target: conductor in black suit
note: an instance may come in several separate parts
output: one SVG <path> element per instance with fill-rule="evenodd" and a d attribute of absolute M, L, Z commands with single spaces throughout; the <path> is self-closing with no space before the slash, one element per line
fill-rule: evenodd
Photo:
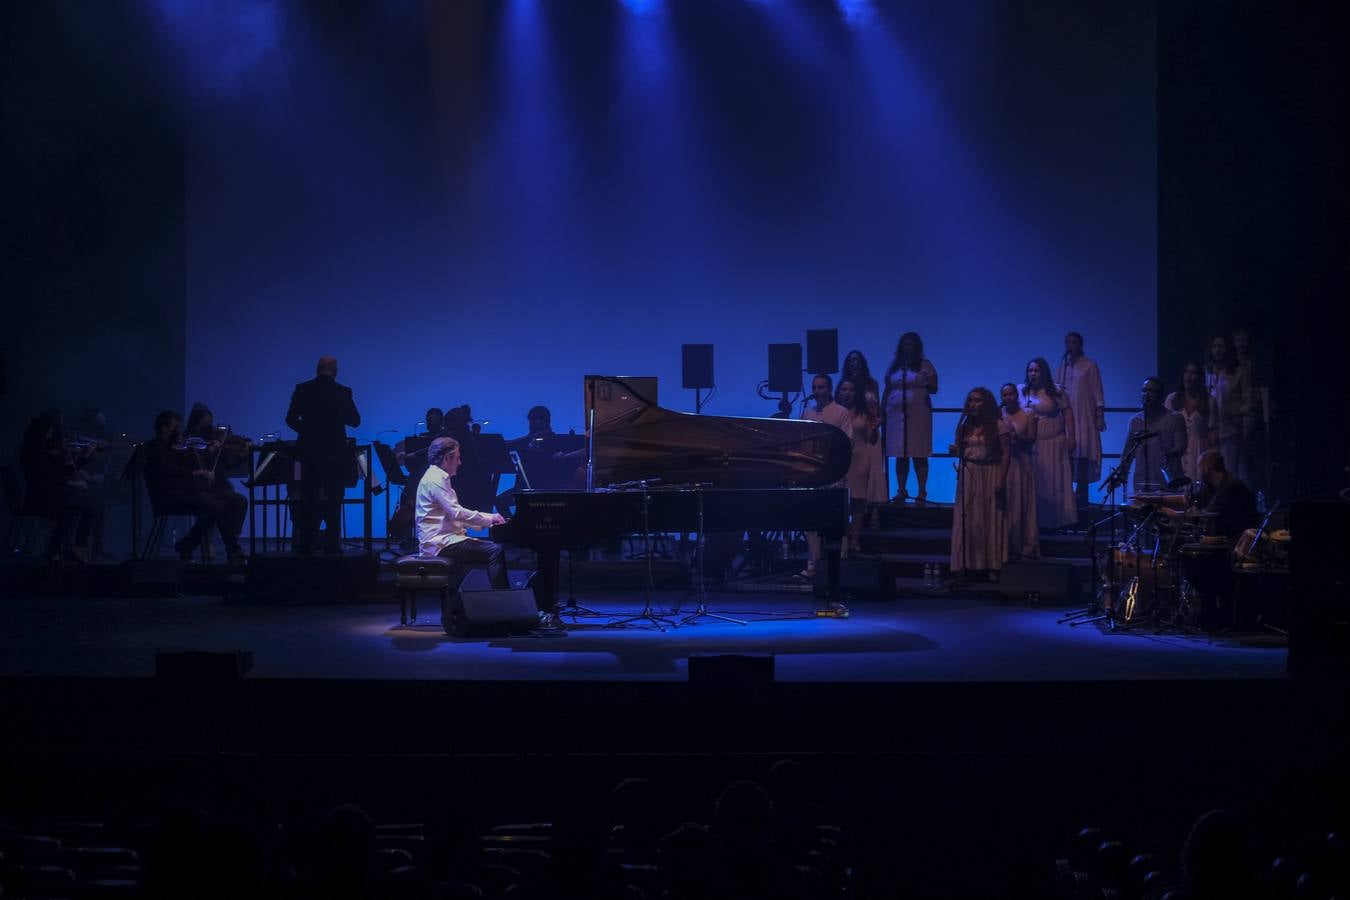
<path fill-rule="evenodd" d="M 323 357 L 318 360 L 315 379 L 296 385 L 285 421 L 298 435 L 296 454 L 301 467 L 300 506 L 295 511 L 296 535 L 293 545 L 297 553 L 311 553 L 318 542 L 320 517 L 325 524 L 323 551 L 329 555 L 340 555 L 341 515 L 346 486 L 355 476 L 355 458 L 348 444 L 345 427 L 359 427 L 360 416 L 352 397 L 351 388 L 336 383 L 337 361 L 332 357 Z"/>

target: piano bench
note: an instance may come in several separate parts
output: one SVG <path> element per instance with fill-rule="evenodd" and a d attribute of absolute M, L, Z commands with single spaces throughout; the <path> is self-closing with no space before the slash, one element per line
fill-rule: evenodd
<path fill-rule="evenodd" d="M 468 569 L 442 558 L 411 555 L 399 558 L 395 563 L 395 585 L 400 601 L 400 625 L 415 624 L 417 616 L 416 598 L 419 591 L 436 591 L 441 594 L 442 604 L 448 599 L 451 592 L 457 590 L 468 574 Z"/>

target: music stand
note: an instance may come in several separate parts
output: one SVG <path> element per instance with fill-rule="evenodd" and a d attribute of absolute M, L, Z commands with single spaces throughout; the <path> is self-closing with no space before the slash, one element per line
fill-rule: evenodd
<path fill-rule="evenodd" d="M 145 465 L 141 443 L 135 443 L 127 462 L 113 484 L 114 489 L 130 483 L 131 497 L 131 559 L 137 559 L 140 545 L 140 484 Z"/>
<path fill-rule="evenodd" d="M 389 489 L 389 485 L 397 485 L 403 490 L 407 489 L 408 478 L 392 447 L 376 440 L 373 445 L 376 456 L 385 475 L 385 527 L 386 531 L 385 546 L 380 554 L 403 555 L 393 548 L 389 525 L 392 514 L 390 499 L 392 493 Z"/>

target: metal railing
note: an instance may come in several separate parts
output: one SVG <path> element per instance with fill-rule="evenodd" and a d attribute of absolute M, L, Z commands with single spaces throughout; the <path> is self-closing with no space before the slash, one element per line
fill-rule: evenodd
<path fill-rule="evenodd" d="M 1127 413 L 1133 415 L 1139 412 L 1139 407 L 1108 407 L 1104 407 L 1104 413 L 1108 416 Z M 960 415 L 964 410 L 959 407 L 933 407 L 932 411 L 934 415 L 945 414 Z M 932 452 L 930 458 L 955 458 L 955 454 L 944 452 Z M 1120 452 L 1107 452 L 1103 450 L 1102 459 L 1115 459 L 1120 457 Z M 1108 428 L 1107 434 L 1112 434 L 1112 430 Z"/>

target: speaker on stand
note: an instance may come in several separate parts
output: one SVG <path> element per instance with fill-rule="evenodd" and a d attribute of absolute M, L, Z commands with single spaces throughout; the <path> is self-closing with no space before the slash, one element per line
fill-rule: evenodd
<path fill-rule="evenodd" d="M 809 329 L 807 333 L 807 359 L 806 370 L 814 375 L 823 374 L 833 374 L 839 371 L 838 360 L 838 329 Z"/>
<path fill-rule="evenodd" d="M 686 389 L 694 389 L 696 394 L 696 414 L 700 414 L 703 401 L 701 390 L 715 388 L 713 354 L 713 344 L 683 344 L 682 349 L 682 386 Z"/>

